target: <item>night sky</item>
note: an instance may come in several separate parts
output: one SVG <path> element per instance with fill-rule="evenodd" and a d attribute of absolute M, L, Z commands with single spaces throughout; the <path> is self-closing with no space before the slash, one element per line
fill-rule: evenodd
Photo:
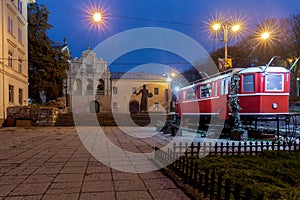
<path fill-rule="evenodd" d="M 161 27 L 171 29 L 187 35 L 198 42 L 208 53 L 214 48 L 221 48 L 224 44 L 219 38 L 214 42 L 208 31 L 209 27 L 208 22 L 213 19 L 221 16 L 226 20 L 233 18 L 243 19 L 244 23 L 242 35 L 238 38 L 229 38 L 229 43 L 232 44 L 237 40 L 253 31 L 254 27 L 266 18 L 273 18 L 288 17 L 293 14 L 300 14 L 300 0 L 175 0 L 107 0 L 97 1 L 75 0 L 62 0 L 58 1 L 48 0 L 38 0 L 38 4 L 45 4 L 51 13 L 49 23 L 54 26 L 49 32 L 49 37 L 55 41 L 62 42 L 66 38 L 73 57 L 80 57 L 81 52 L 87 49 L 88 45 L 93 49 L 102 41 L 118 33 L 131 29 L 145 27 Z M 163 63 L 174 62 L 174 56 L 169 53 L 145 50 L 143 51 L 137 51 L 124 55 L 116 62 L 123 65 L 124 69 L 136 63 L 149 63 L 158 62 Z M 87 11 L 91 10 L 92 7 L 100 7 L 104 11 L 105 19 L 105 24 L 101 29 L 97 29 L 89 23 Z M 117 71 L 122 71 L 118 65 L 110 66 Z"/>

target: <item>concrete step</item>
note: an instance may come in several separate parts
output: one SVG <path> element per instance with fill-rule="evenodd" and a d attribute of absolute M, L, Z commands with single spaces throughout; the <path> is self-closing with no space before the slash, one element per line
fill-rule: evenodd
<path fill-rule="evenodd" d="M 165 121 L 165 119 L 171 120 L 173 116 L 169 115 L 167 115 L 164 113 L 151 113 L 151 117 L 150 119 L 149 113 L 144 113 L 126 114 L 120 113 L 116 114 L 110 113 L 103 113 L 93 114 L 95 113 L 87 114 L 64 113 L 58 115 L 58 117 L 55 124 L 57 126 L 65 126 L 84 125 L 91 125 L 112 126 L 137 126 L 135 125 L 142 126 L 146 126 L 150 124 L 152 119 L 154 124 L 160 121 Z M 76 123 L 73 121 L 76 120 Z"/>

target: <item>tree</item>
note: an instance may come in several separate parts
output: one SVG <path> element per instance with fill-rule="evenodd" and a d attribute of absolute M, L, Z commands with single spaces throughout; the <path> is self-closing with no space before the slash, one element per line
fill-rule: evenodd
<path fill-rule="evenodd" d="M 45 94 L 47 99 L 54 99 L 62 94 L 63 85 L 63 81 L 66 77 L 66 71 L 69 66 L 68 61 L 70 58 L 66 53 L 61 51 L 61 46 L 55 42 L 50 39 L 47 35 L 47 31 L 52 27 L 48 22 L 50 13 L 45 5 L 39 5 L 37 3 L 33 4 L 28 4 L 28 52 L 29 84 L 29 97 L 35 101 L 39 103 L 41 102 L 41 93 Z"/>

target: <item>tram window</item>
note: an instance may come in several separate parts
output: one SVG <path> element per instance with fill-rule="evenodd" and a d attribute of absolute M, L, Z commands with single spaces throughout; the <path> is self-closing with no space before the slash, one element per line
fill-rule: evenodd
<path fill-rule="evenodd" d="M 224 93 L 224 80 L 221 80 L 220 84 L 221 84 L 220 94 L 223 95 Z"/>
<path fill-rule="evenodd" d="M 250 74 L 248 75 L 244 75 L 243 78 L 243 91 L 246 92 L 254 92 L 254 74 Z"/>
<path fill-rule="evenodd" d="M 214 96 L 217 96 L 218 94 L 218 83 L 216 81 L 214 84 Z"/>
<path fill-rule="evenodd" d="M 282 91 L 283 89 L 283 74 L 268 74 L 266 77 L 266 91 Z"/>
<path fill-rule="evenodd" d="M 200 87 L 200 96 L 201 98 L 210 97 L 212 95 L 212 91 L 211 84 L 207 84 Z"/>
<path fill-rule="evenodd" d="M 224 81 L 224 94 L 228 94 L 229 90 L 229 88 L 228 79 L 227 79 L 225 80 Z"/>
<path fill-rule="evenodd" d="M 195 88 L 194 87 L 187 89 L 185 92 L 185 100 L 190 100 L 195 99 Z"/>

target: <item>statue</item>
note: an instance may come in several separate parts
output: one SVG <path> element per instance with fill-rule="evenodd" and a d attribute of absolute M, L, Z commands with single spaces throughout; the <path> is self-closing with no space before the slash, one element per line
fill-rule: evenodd
<path fill-rule="evenodd" d="M 146 86 L 144 83 L 143 88 L 144 89 L 142 89 L 137 93 L 135 94 L 138 95 L 141 93 L 142 93 L 141 101 L 140 106 L 140 111 L 143 112 L 147 112 L 147 105 L 148 97 L 152 97 L 153 96 L 151 92 L 150 94 L 147 88 L 146 90 Z"/>

